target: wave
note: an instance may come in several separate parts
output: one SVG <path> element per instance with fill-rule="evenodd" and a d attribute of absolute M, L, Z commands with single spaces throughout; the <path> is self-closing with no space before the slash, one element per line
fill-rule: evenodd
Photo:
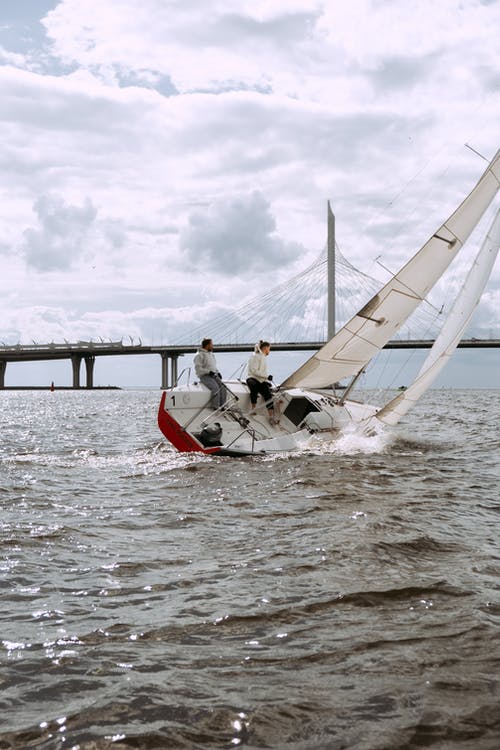
<path fill-rule="evenodd" d="M 459 553 L 464 551 L 464 546 L 453 542 L 443 542 L 426 535 L 423 535 L 415 537 L 387 542 L 387 541 L 376 542 L 371 545 L 371 550 L 387 553 L 408 555 L 409 553 L 414 554 L 429 553 L 436 554 Z"/>

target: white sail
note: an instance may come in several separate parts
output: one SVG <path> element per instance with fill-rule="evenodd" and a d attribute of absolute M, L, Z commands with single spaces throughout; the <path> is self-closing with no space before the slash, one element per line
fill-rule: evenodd
<path fill-rule="evenodd" d="M 499 209 L 481 248 L 453 305 L 442 329 L 414 382 L 405 390 L 383 407 L 375 416 L 385 424 L 393 425 L 397 423 L 427 390 L 449 360 L 469 323 L 492 271 L 500 246 L 500 209 Z"/>
<path fill-rule="evenodd" d="M 457 209 L 406 265 L 325 345 L 282 383 L 282 387 L 324 388 L 345 377 L 358 374 L 373 357 L 394 335 L 423 300 L 461 248 L 495 196 L 500 186 L 500 149 L 474 188 Z"/>

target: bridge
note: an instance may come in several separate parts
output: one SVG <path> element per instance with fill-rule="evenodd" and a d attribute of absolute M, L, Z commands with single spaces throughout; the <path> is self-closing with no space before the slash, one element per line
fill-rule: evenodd
<path fill-rule="evenodd" d="M 97 357 L 114 356 L 160 355 L 161 360 L 161 387 L 166 388 L 175 383 L 178 377 L 178 360 L 181 355 L 196 353 L 202 338 L 208 335 L 213 338 L 217 352 L 252 352 L 255 341 L 263 336 L 272 342 L 273 351 L 316 351 L 379 290 L 381 282 L 356 269 L 342 254 L 335 240 L 335 220 L 328 203 L 327 222 L 328 227 L 326 248 L 310 266 L 285 282 L 229 311 L 225 311 L 197 326 L 176 326 L 175 335 L 183 344 L 160 345 L 126 344 L 121 341 L 86 341 L 24 345 L 0 345 L 0 389 L 4 389 L 7 363 L 69 359 L 72 367 L 72 389 L 94 389 L 94 367 Z M 387 343 L 385 349 L 405 349 L 430 348 L 442 321 L 441 310 L 428 303 L 423 303 L 400 331 L 400 337 Z M 500 339 L 468 338 L 458 343 L 461 348 L 500 348 Z M 82 360 L 85 368 L 85 386 L 81 385 L 81 370 Z"/>
<path fill-rule="evenodd" d="M 67 359 L 71 361 L 72 369 L 72 389 L 81 389 L 81 362 L 85 363 L 86 379 L 84 389 L 94 389 L 94 367 L 96 358 L 104 356 L 145 355 L 155 354 L 161 356 L 161 388 L 165 389 L 177 382 L 178 376 L 178 358 L 186 354 L 194 354 L 199 346 L 190 344 L 182 345 L 152 346 L 137 344 L 125 345 L 121 342 L 112 342 L 106 343 L 81 341 L 73 344 L 69 343 L 61 344 L 0 346 L 0 389 L 5 389 L 5 375 L 7 362 L 23 362 Z M 273 351 L 316 351 L 326 342 L 317 340 L 316 342 L 289 342 L 273 343 Z M 434 344 L 434 339 L 408 340 L 390 340 L 385 349 L 422 349 L 429 348 Z M 500 348 L 500 339 L 481 339 L 474 338 L 461 340 L 458 348 Z M 254 346 L 253 342 L 244 344 L 222 344 L 217 346 L 217 352 L 226 353 L 251 352 Z"/>

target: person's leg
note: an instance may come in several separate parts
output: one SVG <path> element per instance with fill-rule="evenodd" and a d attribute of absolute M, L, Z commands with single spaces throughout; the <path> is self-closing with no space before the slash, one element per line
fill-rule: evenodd
<path fill-rule="evenodd" d="M 218 385 L 217 400 L 217 408 L 223 407 L 227 399 L 227 391 L 222 379 L 217 376 L 214 379 Z"/>
<path fill-rule="evenodd" d="M 263 382 L 259 383 L 259 391 L 266 403 L 266 407 L 270 416 L 273 416 L 274 412 L 273 398 L 271 390 L 268 381 Z"/>
<path fill-rule="evenodd" d="M 218 384 L 214 378 L 207 374 L 200 376 L 200 382 L 208 388 L 211 392 L 211 396 L 209 406 L 214 409 L 218 408 L 219 393 L 220 389 Z"/>
<path fill-rule="evenodd" d="M 255 378 L 247 378 L 246 382 L 249 388 L 250 394 L 251 409 L 255 409 L 258 395 L 259 391 L 259 382 Z"/>

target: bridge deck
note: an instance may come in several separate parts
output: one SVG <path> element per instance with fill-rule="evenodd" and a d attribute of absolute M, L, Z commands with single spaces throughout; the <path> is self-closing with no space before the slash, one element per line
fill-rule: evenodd
<path fill-rule="evenodd" d="M 0 361 L 8 362 L 25 361 L 34 361 L 58 359 L 70 359 L 74 357 L 88 358 L 98 356 L 115 356 L 157 354 L 169 357 L 195 353 L 200 346 L 191 344 L 180 344 L 160 346 L 134 345 L 124 345 L 120 343 L 109 343 L 80 342 L 73 344 L 60 344 L 0 346 Z M 286 342 L 272 343 L 273 351 L 307 351 L 318 350 L 326 342 L 317 341 L 313 342 Z M 408 349 L 429 348 L 435 343 L 433 339 L 405 340 L 391 340 L 384 348 L 389 349 Z M 464 339 L 458 344 L 458 348 L 500 348 L 500 339 L 473 339 Z M 254 342 L 241 344 L 224 344 L 216 345 L 215 350 L 222 353 L 253 351 Z"/>
<path fill-rule="evenodd" d="M 103 356 L 119 356 L 157 354 L 161 356 L 161 389 L 177 382 L 179 356 L 196 353 L 198 345 L 188 344 L 184 345 L 148 346 L 140 344 L 125 345 L 121 342 L 79 342 L 75 343 L 18 345 L 12 346 L 0 346 L 0 389 L 5 389 L 5 376 L 8 363 L 58 360 L 67 359 L 71 360 L 73 388 L 80 389 L 80 374 L 82 359 L 85 365 L 86 379 L 86 388 L 94 388 L 93 374 L 96 357 Z M 321 341 L 314 342 L 284 342 L 271 344 L 274 351 L 316 351 L 325 343 Z M 386 345 L 386 349 L 403 349 L 430 348 L 434 340 L 393 340 Z M 500 339 L 473 339 L 463 339 L 458 346 L 462 348 L 500 348 Z M 246 344 L 217 344 L 216 351 L 220 353 L 241 352 L 250 353 L 253 349 L 253 343 Z"/>

